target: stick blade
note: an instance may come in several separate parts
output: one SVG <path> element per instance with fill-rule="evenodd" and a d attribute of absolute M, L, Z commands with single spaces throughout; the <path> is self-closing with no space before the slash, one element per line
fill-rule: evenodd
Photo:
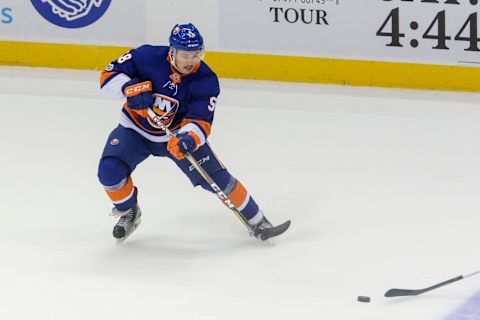
<path fill-rule="evenodd" d="M 445 281 L 429 287 L 422 289 L 413 290 L 411 289 L 392 289 L 388 290 L 385 294 L 385 297 L 411 296 L 413 296 L 417 295 L 436 289 L 457 281 L 463 279 L 464 277 L 465 276 L 461 275 Z"/>
<path fill-rule="evenodd" d="M 417 290 L 403 289 L 399 289 L 393 288 L 395 289 L 390 289 L 383 295 L 386 297 L 392 297 L 409 296 L 413 296 L 419 294 L 419 291 Z"/>

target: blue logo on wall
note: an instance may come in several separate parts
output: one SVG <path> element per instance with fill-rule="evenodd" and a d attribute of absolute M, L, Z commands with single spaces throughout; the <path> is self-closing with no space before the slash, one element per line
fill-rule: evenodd
<path fill-rule="evenodd" d="M 107 10 L 112 0 L 31 0 L 32 4 L 42 17 L 55 25 L 66 28 L 79 28 L 87 26 L 97 21 Z"/>
<path fill-rule="evenodd" d="M 13 21 L 12 8 L 6 7 L 4 8 L 2 8 L 0 12 L 0 22 L 4 24 L 11 24 Z"/>

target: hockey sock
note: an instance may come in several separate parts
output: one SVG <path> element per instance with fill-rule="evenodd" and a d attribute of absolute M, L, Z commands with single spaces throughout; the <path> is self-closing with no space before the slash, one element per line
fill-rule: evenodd
<path fill-rule="evenodd" d="M 112 186 L 104 186 L 105 190 L 115 206 L 119 211 L 125 211 L 133 207 L 136 202 L 137 196 L 137 190 L 134 186 L 131 177 L 123 179 L 119 184 Z"/>
<path fill-rule="evenodd" d="M 121 211 L 125 211 L 133 207 L 137 199 L 137 190 L 134 186 L 131 178 L 129 175 L 129 170 L 126 164 L 120 159 L 113 157 L 104 157 L 99 164 L 98 176 L 101 183 L 104 187 L 108 195 L 117 209 Z"/>
<path fill-rule="evenodd" d="M 258 223 L 262 219 L 263 215 L 258 206 L 241 182 L 232 177 L 234 181 L 233 188 L 225 191 L 231 201 L 240 212 L 250 224 L 254 225 Z"/>
<path fill-rule="evenodd" d="M 239 181 L 226 170 L 223 170 L 212 174 L 212 178 L 225 193 L 242 215 L 250 224 L 254 225 L 261 221 L 263 217 L 263 214 L 254 200 L 240 181 Z M 212 193 L 213 191 L 207 182 L 202 183 L 202 187 Z"/>

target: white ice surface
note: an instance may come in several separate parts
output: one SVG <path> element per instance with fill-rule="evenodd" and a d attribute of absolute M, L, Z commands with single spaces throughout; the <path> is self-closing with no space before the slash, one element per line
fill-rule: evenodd
<path fill-rule="evenodd" d="M 0 72 L 0 163 L 1 167 L 0 202 L 0 319 L 98 320 L 113 319 L 218 319 L 441 320 L 480 289 L 479 275 L 417 297 L 404 299 L 386 299 L 382 294 L 391 287 L 419 288 L 480 269 L 480 94 L 244 81 L 221 79 L 222 91 L 210 141 L 221 160 L 246 186 L 273 223 L 292 219 L 292 228 L 272 245 L 250 238 L 237 218 L 211 194 L 194 188 L 169 159 L 149 158 L 132 175 L 140 191 L 139 200 L 143 211 L 142 224 L 124 244 L 118 246 L 110 234 L 115 220 L 107 215 L 112 207 L 96 177 L 97 165 L 105 140 L 120 118 L 120 103 L 100 96 L 97 83 L 98 72 L 1 67 Z M 370 304 L 356 302 L 358 294 L 372 297 Z"/>

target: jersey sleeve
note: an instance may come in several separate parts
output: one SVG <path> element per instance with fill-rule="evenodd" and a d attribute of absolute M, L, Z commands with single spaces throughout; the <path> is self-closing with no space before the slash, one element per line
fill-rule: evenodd
<path fill-rule="evenodd" d="M 102 93 L 103 93 L 109 96 L 120 98 L 125 98 L 125 97 L 121 89 L 123 85 L 131 79 L 138 76 L 138 71 L 135 63 L 135 59 L 137 54 L 137 49 L 133 49 L 128 52 L 120 57 L 116 60 L 111 62 L 101 73 L 100 78 L 100 86 Z"/>
<path fill-rule="evenodd" d="M 210 76 L 204 77 L 195 83 L 192 83 L 190 88 L 191 92 L 191 100 L 188 107 L 188 111 L 185 116 L 182 122 L 181 128 L 179 132 L 193 132 L 199 139 L 199 146 L 203 145 L 206 141 L 211 132 L 211 128 L 214 117 L 214 113 L 218 96 L 220 92 L 218 79 L 213 72 Z"/>

